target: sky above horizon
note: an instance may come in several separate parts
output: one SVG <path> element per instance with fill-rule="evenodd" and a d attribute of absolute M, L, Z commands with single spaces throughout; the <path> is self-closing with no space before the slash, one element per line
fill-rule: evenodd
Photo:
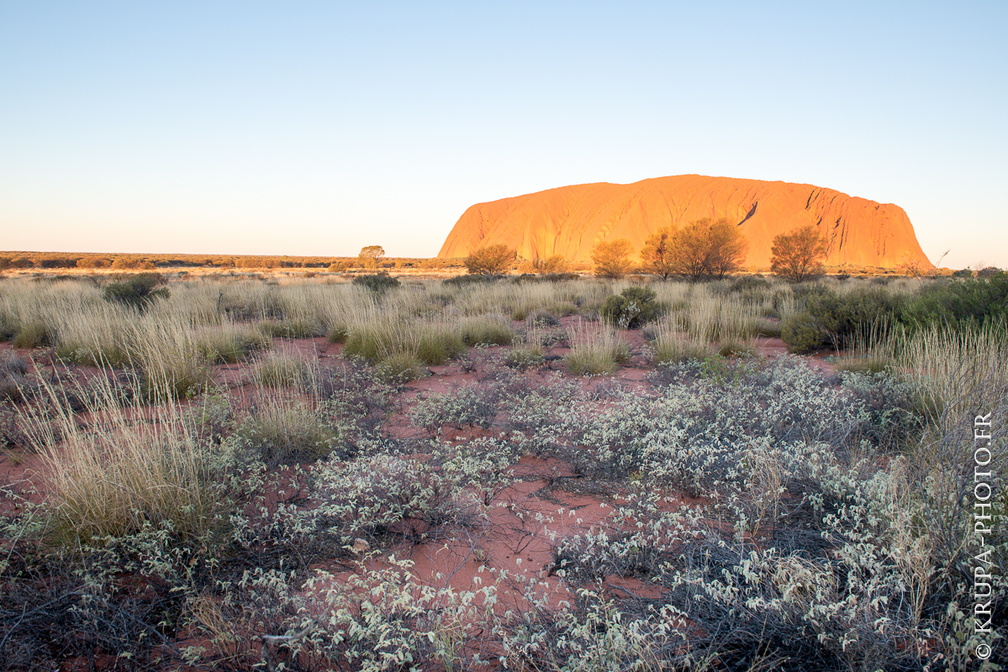
<path fill-rule="evenodd" d="M 701 2 L 362 3 L 336 2 L 64 2 L 0 3 L 0 250 L 270 254 L 352 256 L 366 245 L 381 244 L 389 256 L 433 257 L 463 210 L 475 203 L 571 184 L 633 181 L 685 173 L 810 183 L 906 209 L 926 256 L 951 268 L 1008 265 L 1008 211 L 1003 202 L 1008 184 L 1008 2 Z"/>

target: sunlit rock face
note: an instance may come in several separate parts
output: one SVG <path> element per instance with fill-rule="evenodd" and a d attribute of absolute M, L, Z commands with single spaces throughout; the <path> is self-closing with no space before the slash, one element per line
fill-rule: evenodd
<path fill-rule="evenodd" d="M 894 204 L 882 204 L 813 185 L 693 175 L 653 178 L 626 185 L 602 183 L 567 186 L 470 206 L 456 223 L 438 254 L 442 258 L 466 257 L 473 249 L 500 242 L 516 249 L 522 259 L 537 259 L 560 255 L 573 262 L 588 262 L 593 248 L 599 241 L 627 238 L 638 251 L 650 233 L 664 226 L 683 226 L 702 218 L 726 218 L 738 225 L 749 243 L 746 266 L 753 269 L 768 268 L 773 237 L 812 224 L 829 240 L 828 265 L 891 268 L 909 264 L 925 269 L 933 267 L 922 251 L 906 213 Z"/>

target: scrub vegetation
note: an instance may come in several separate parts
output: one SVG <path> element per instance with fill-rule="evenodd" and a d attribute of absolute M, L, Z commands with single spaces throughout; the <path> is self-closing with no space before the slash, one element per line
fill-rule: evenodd
<path fill-rule="evenodd" d="M 353 283 L 322 276 L 282 282 L 240 276 L 196 279 L 149 274 L 77 280 L 0 278 L 0 669 L 438 670 L 994 670 L 1005 658 L 1007 563 L 1005 427 L 1008 422 L 1008 276 L 791 281 L 750 276 L 700 282 L 538 276 L 494 277 L 473 281 L 408 280 L 377 272 Z M 992 525 L 980 548 L 974 519 L 976 446 L 983 446 Z M 990 419 L 990 440 L 974 441 L 977 415 Z M 976 659 L 977 646 L 992 645 L 990 660 Z"/>

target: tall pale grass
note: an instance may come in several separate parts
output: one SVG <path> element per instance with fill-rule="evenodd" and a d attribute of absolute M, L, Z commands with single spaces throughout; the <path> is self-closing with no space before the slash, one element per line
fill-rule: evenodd
<path fill-rule="evenodd" d="M 544 311 L 561 316 L 575 313 L 586 304 L 601 303 L 609 293 L 604 283 L 593 281 L 565 281 L 556 283 L 542 282 L 517 283 L 507 282 L 474 285 L 457 289 L 453 295 L 449 294 L 456 308 L 464 315 L 478 315 L 490 313 L 503 313 L 515 320 L 523 320 L 534 311 Z"/>
<path fill-rule="evenodd" d="M 1008 328 L 1004 322 L 994 322 L 982 326 L 953 328 L 947 325 L 936 324 L 920 330 L 910 331 L 900 328 L 893 329 L 881 339 L 877 346 L 867 350 L 877 356 L 892 359 L 905 377 L 912 381 L 925 408 L 935 417 L 948 413 L 968 413 L 969 409 L 1005 403 L 1004 393 L 1008 388 Z"/>
<path fill-rule="evenodd" d="M 671 322 L 672 329 L 688 334 L 692 339 L 711 342 L 726 340 L 746 340 L 760 332 L 762 304 L 754 303 L 735 296 L 717 293 L 707 285 L 679 283 L 653 284 L 657 291 L 658 299 L 669 307 L 665 320 Z"/>
<path fill-rule="evenodd" d="M 703 360 L 712 354 L 712 347 L 706 340 L 698 338 L 681 329 L 674 323 L 667 320 L 661 320 L 655 328 L 655 338 L 652 344 L 654 351 L 654 360 L 656 364 L 670 364 L 690 360 Z"/>
<path fill-rule="evenodd" d="M 602 375 L 614 373 L 619 365 L 628 362 L 631 352 L 629 346 L 612 327 L 601 322 L 590 322 L 579 319 L 567 328 L 571 349 L 564 358 L 567 369 L 577 375 Z"/>
<path fill-rule="evenodd" d="M 119 536 L 137 532 L 148 525 L 167 526 L 178 535 L 202 535 L 219 525 L 228 505 L 220 474 L 221 458 L 200 444 L 197 429 L 186 410 L 177 403 L 153 407 L 145 406 L 135 393 L 132 402 L 123 403 L 122 396 L 105 376 L 98 376 L 91 382 L 92 397 L 85 398 L 84 423 L 78 420 L 61 390 L 43 381 L 48 404 L 21 408 L 22 425 L 41 458 L 51 504 L 51 538 L 58 543 L 71 543 L 106 536 Z"/>
<path fill-rule="evenodd" d="M 966 591 L 959 569 L 972 544 L 974 473 L 974 450 L 981 445 L 974 442 L 975 416 L 991 414 L 995 435 L 989 460 L 983 469 L 999 480 L 1008 468 L 1008 460 L 997 446 L 1004 441 L 1004 427 L 999 425 L 1008 415 L 1008 328 L 1003 321 L 980 326 L 955 328 L 939 323 L 916 331 L 894 328 L 879 336 L 873 347 L 864 349 L 868 357 L 892 362 L 891 369 L 908 383 L 927 422 L 919 442 L 907 449 L 907 468 L 902 475 L 904 492 L 913 493 L 921 511 L 928 511 L 928 528 L 920 539 L 927 542 L 928 562 L 917 560 L 910 567 L 917 581 L 933 591 L 946 590 L 952 595 Z M 1004 534 L 994 534 L 988 543 L 1004 550 L 1008 543 Z M 1000 503 L 994 503 L 995 512 L 1008 506 L 1008 495 L 1000 488 Z"/>
<path fill-rule="evenodd" d="M 441 364 L 462 352 L 465 347 L 457 324 L 441 320 L 404 320 L 389 316 L 378 315 L 372 319 L 352 324 L 349 329 L 344 350 L 346 354 L 362 357 L 376 364 L 395 357 L 410 356 L 428 365 Z"/>

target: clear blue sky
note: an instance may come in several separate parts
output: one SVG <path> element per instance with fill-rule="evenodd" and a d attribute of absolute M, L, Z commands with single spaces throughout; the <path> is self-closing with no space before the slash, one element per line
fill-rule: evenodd
<path fill-rule="evenodd" d="M 618 182 L 689 173 L 811 183 L 905 208 L 930 259 L 951 248 L 943 266 L 1008 265 L 1008 1 L 980 2 L 457 2 L 20 2 L 0 0 L 0 249 L 351 255 L 367 244 L 381 244 L 392 256 L 433 256 L 464 209 L 474 203 L 578 182 Z"/>

